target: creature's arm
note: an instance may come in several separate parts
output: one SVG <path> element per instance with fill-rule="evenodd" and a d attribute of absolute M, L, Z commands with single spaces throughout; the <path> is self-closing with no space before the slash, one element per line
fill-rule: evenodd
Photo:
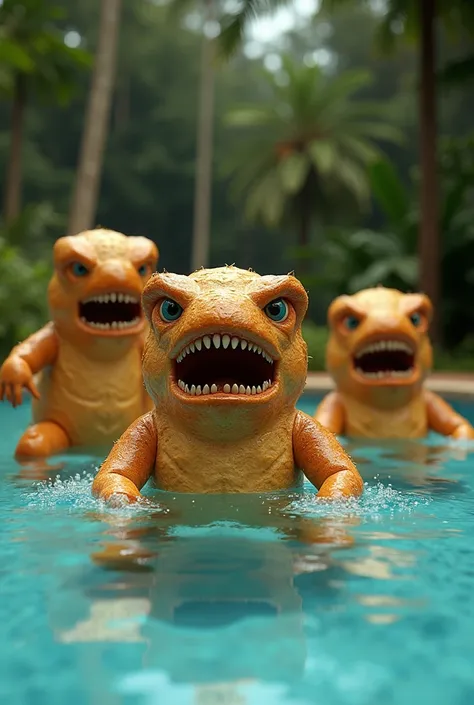
<path fill-rule="evenodd" d="M 363 481 L 356 468 L 335 437 L 333 433 L 326 429 L 319 423 L 302 412 L 298 412 L 295 421 L 293 433 L 293 452 L 296 465 L 303 470 L 308 479 L 318 488 L 318 498 L 335 498 L 358 496 L 363 492 Z"/>
<path fill-rule="evenodd" d="M 333 433 L 336 434 L 344 434 L 345 422 L 344 408 L 341 400 L 337 392 L 331 392 L 325 396 L 317 408 L 314 417 L 318 422 Z"/>
<path fill-rule="evenodd" d="M 152 413 L 147 413 L 139 418 L 129 427 L 115 444 L 107 458 L 101 467 L 93 482 L 92 491 L 95 496 L 108 501 L 114 495 L 125 495 L 131 503 L 135 501 L 140 497 L 140 490 L 148 480 L 154 467 L 157 449 L 157 433 Z"/>
<path fill-rule="evenodd" d="M 451 406 L 435 393 L 429 391 L 425 391 L 425 399 L 427 408 L 428 424 L 429 428 L 443 435 L 459 439 L 474 439 L 474 429 L 468 421 L 453 410 Z"/>
<path fill-rule="evenodd" d="M 0 369 L 0 400 L 6 399 L 15 407 L 22 403 L 22 389 L 27 388 L 35 398 L 39 398 L 39 393 L 33 380 L 33 375 L 45 367 L 54 363 L 58 349 L 58 340 L 53 322 L 48 324 L 21 343 L 14 347 Z"/>

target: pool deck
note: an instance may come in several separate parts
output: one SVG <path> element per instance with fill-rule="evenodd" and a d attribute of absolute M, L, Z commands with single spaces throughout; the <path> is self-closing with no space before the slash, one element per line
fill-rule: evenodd
<path fill-rule="evenodd" d="M 426 385 L 429 389 L 446 397 L 468 400 L 474 400 L 474 374 L 447 372 L 433 373 L 427 380 Z M 326 393 L 334 388 L 331 378 L 325 373 L 321 373 L 309 372 L 307 380 L 306 391 L 321 394 Z"/>

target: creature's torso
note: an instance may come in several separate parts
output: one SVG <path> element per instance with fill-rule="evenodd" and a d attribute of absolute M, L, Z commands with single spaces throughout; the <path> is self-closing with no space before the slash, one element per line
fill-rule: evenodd
<path fill-rule="evenodd" d="M 422 394 L 416 397 L 403 407 L 385 410 L 368 406 L 347 395 L 339 394 L 344 407 L 344 435 L 355 437 L 378 438 L 417 438 L 424 437 L 428 431 L 428 425 L 426 404 Z"/>
<path fill-rule="evenodd" d="M 120 359 L 113 361 L 98 361 L 89 359 L 67 342 L 60 340 L 58 355 L 53 366 L 45 369 L 39 374 L 38 387 L 41 398 L 33 401 L 33 417 L 35 422 L 47 420 L 55 421 L 67 432 L 72 445 L 90 446 L 109 445 L 116 441 L 131 423 L 144 412 L 145 395 L 140 364 L 140 349 L 137 345 L 123 355 Z"/>
<path fill-rule="evenodd" d="M 155 468 L 155 482 L 159 488 L 181 492 L 218 493 L 271 491 L 284 488 L 289 488 L 301 481 L 301 473 L 295 466 L 293 452 L 293 428 L 296 410 L 289 415 L 282 416 L 272 428 L 263 429 L 261 433 L 241 440 L 222 442 L 200 439 L 186 433 L 185 430 L 177 429 L 164 416 L 155 414 L 158 436 L 158 444 Z"/>

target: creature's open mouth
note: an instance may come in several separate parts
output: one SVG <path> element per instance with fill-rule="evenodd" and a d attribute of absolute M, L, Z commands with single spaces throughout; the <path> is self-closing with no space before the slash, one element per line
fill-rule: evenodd
<path fill-rule="evenodd" d="M 258 345 L 231 334 L 214 334 L 201 337 L 186 346 L 175 360 L 175 380 L 182 392 L 195 396 L 218 394 L 235 395 L 258 395 L 268 392 L 275 381 L 275 363 L 271 356 Z"/>
<path fill-rule="evenodd" d="M 367 345 L 358 350 L 354 357 L 354 367 L 356 372 L 365 378 L 372 380 L 401 380 L 410 378 L 413 374 L 415 370 L 415 353 L 412 347 L 407 343 L 399 340 L 387 339 L 378 341 Z"/>
<path fill-rule="evenodd" d="M 139 297 L 127 294 L 115 292 L 112 292 L 90 297 L 79 303 L 79 316 L 82 323 L 87 326 L 99 331 L 112 331 L 125 330 L 134 327 L 140 322 L 142 315 L 140 301 Z"/>

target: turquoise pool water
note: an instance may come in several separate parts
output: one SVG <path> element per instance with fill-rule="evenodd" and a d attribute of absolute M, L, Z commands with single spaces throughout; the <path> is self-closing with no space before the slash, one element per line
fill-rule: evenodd
<path fill-rule="evenodd" d="M 162 506 L 153 511 L 108 510 L 90 497 L 91 477 L 100 458 L 75 455 L 50 461 L 50 467 L 18 467 L 10 457 L 30 412 L 27 406 L 14 411 L 0 404 L 0 558 L 0 702 L 12 705 L 363 705 L 473 705 L 474 694 L 474 454 L 464 447 L 434 436 L 417 443 L 349 444 L 367 484 L 364 499 L 345 505 L 317 506 L 310 485 L 299 493 L 264 496 L 201 497 L 154 493 Z M 311 412 L 317 399 L 307 397 L 300 406 Z M 456 407 L 474 421 L 474 406 Z"/>

